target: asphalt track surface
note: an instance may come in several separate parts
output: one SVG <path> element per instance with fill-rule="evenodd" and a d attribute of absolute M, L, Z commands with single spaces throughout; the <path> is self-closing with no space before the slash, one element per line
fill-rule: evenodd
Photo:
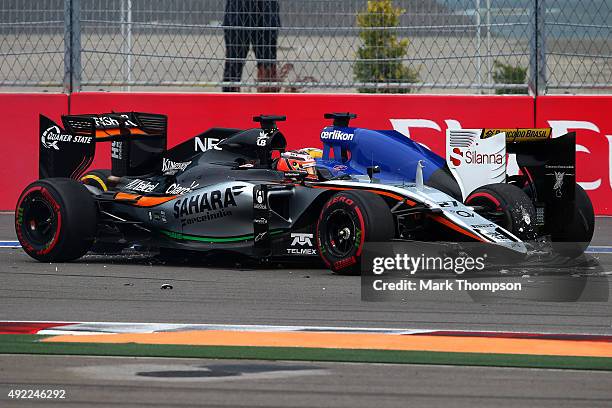
<path fill-rule="evenodd" d="M 88 256 L 77 262 L 59 264 L 39 263 L 30 258 L 20 249 L 0 249 L 0 271 L 3 283 L 0 289 L 0 320 L 92 321 L 295 325 L 417 328 L 432 329 L 532 331 L 570 333 L 612 334 L 612 308 L 610 302 L 543 302 L 523 300 L 484 303 L 475 301 L 468 295 L 452 292 L 418 294 L 398 302 L 361 302 L 359 277 L 336 276 L 324 269 L 308 269 L 292 267 L 256 268 L 232 265 L 196 266 L 185 264 L 162 265 L 142 255 L 124 256 Z M 597 244 L 602 245 L 612 240 L 612 219 L 598 219 Z M 11 214 L 0 216 L 0 238 L 14 239 Z M 612 255 L 596 255 L 606 261 L 604 268 L 612 272 Z M 172 291 L 159 289 L 164 282 L 173 285 Z"/>
<path fill-rule="evenodd" d="M 377 327 L 419 329 L 493 330 L 567 333 L 612 334 L 612 308 L 610 301 L 553 302 L 513 299 L 502 302 L 476 302 L 468 295 L 445 292 L 414 296 L 399 302 L 361 302 L 360 297 L 360 278 L 333 275 L 328 271 L 287 266 L 256 268 L 239 265 L 214 265 L 162 264 L 140 254 L 116 257 L 88 256 L 77 262 L 62 264 L 45 264 L 34 261 L 19 249 L 0 249 L 0 320 L 151 322 Z M 315 373 L 300 373 L 262 378 L 253 377 L 186 380 L 123 378 L 110 375 L 122 371 L 112 366 L 136 363 L 158 365 L 185 365 L 200 366 L 232 364 L 228 361 L 34 356 L 4 356 L 0 357 L 1 399 L 11 387 L 32 388 L 36 385 L 67 389 L 76 406 L 90 400 L 102 405 L 121 401 L 122 405 L 173 406 L 207 404 L 222 406 L 395 406 L 409 404 L 419 406 L 609 406 L 612 399 L 612 374 L 591 372 L 502 368 L 364 364 L 251 362 L 274 370 L 284 365 L 310 367 Z M 599 217 L 594 245 L 612 245 L 612 219 Z M 12 214 L 0 215 L 0 240 L 14 240 Z M 599 272 L 606 276 L 612 271 L 612 255 L 593 255 L 602 263 Z M 26 406 L 37 401 L 11 401 L 12 406 Z M 69 367 L 92 367 L 90 371 L 71 371 Z M 45 401 L 45 405 L 72 403 L 69 399 L 60 402 Z M 164 282 L 173 285 L 171 290 L 159 289 Z M 608 295 L 612 286 L 605 286 Z"/>
<path fill-rule="evenodd" d="M 9 407 L 40 406 L 136 406 L 159 407 L 213 406 L 222 407 L 348 407 L 353 408 L 423 406 L 468 408 L 479 406 L 488 407 L 610 407 L 611 374 L 606 372 L 443 366 L 302 362 L 273 362 L 189 359 L 81 357 L 4 355 L 2 359 L 5 367 L 11 365 L 13 369 L 0 371 L 0 405 Z M 64 389 L 67 397 L 62 400 L 9 400 L 7 393 L 10 388 L 29 389 Z"/>

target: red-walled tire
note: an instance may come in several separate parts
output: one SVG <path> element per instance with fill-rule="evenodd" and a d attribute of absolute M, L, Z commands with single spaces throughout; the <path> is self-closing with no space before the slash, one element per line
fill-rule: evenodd
<path fill-rule="evenodd" d="M 91 247 L 95 238 L 97 222 L 97 210 L 95 202 L 85 186 L 75 180 L 64 178 L 52 178 L 37 181 L 29 185 L 20 196 L 15 210 L 15 226 L 18 239 L 26 253 L 35 259 L 45 262 L 60 262 L 69 261 L 82 257 Z"/>
<path fill-rule="evenodd" d="M 471 205 L 479 207 L 478 213 L 493 222 L 512 233 L 522 240 L 530 240 L 536 238 L 536 231 L 535 227 L 536 219 L 536 212 L 533 204 L 531 200 L 523 190 L 512 184 L 499 183 L 486 185 L 477 189 L 470 194 L 465 201 L 465 205 Z"/>
<path fill-rule="evenodd" d="M 326 203 L 321 211 L 317 224 L 316 235 L 317 246 L 320 257 L 331 270 L 338 274 L 351 275 L 359 274 L 361 270 L 360 260 L 365 242 L 387 242 L 394 238 L 395 230 L 393 217 L 387 204 L 381 197 L 373 193 L 354 190 L 336 193 Z"/>

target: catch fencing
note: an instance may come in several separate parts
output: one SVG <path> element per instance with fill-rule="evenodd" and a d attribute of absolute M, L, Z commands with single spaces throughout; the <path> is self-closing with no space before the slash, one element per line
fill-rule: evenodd
<path fill-rule="evenodd" d="M 609 93 L 612 88 L 612 2 L 607 0 L 359 0 L 278 0 L 280 25 L 277 30 L 276 73 L 265 86 L 279 87 L 285 92 L 495 93 Z M 67 92 L 92 90 L 219 91 L 224 87 L 240 87 L 241 91 L 256 91 L 258 86 L 257 63 L 272 62 L 264 56 L 257 60 L 252 49 L 248 54 L 241 78 L 232 82 L 224 81 L 223 71 L 227 58 L 225 36 L 228 30 L 269 31 L 269 27 L 253 27 L 247 23 L 232 27 L 224 26 L 226 2 L 277 3 L 264 0 L 0 0 L 0 89 L 5 90 L 63 90 Z"/>

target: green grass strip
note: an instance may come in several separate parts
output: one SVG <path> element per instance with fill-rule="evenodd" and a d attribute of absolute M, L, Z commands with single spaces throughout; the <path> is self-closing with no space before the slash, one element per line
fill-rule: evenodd
<path fill-rule="evenodd" d="M 457 365 L 541 368 L 599 370 L 612 371 L 612 358 L 563 356 L 469 353 L 413 351 L 374 350 L 274 347 L 212 346 L 162 345 L 128 343 L 122 344 L 88 343 L 47 343 L 38 341 L 49 336 L 31 335 L 0 335 L 0 353 L 21 354 L 84 355 L 195 358 L 314 361 L 339 362 Z"/>

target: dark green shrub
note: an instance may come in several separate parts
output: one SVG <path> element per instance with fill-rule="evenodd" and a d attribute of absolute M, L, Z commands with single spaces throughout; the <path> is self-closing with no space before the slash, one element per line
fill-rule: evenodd
<path fill-rule="evenodd" d="M 495 83 L 504 84 L 525 84 L 525 88 L 500 88 L 495 91 L 496 94 L 527 94 L 528 92 L 526 82 L 527 68 L 523 68 L 519 66 L 514 66 L 509 64 L 505 64 L 495 60 L 494 63 L 493 79 Z"/>
<path fill-rule="evenodd" d="M 404 65 L 401 59 L 407 55 L 408 39 L 397 39 L 396 30 L 388 29 L 399 25 L 401 14 L 406 11 L 393 6 L 392 0 L 369 0 L 365 11 L 357 15 L 357 25 L 362 28 L 359 35 L 364 42 L 357 52 L 358 61 L 354 64 L 354 74 L 356 81 L 374 83 L 415 83 L 419 81 L 418 71 Z M 409 93 L 411 88 L 385 87 L 381 88 L 375 87 L 358 88 L 358 92 L 369 93 Z"/>

